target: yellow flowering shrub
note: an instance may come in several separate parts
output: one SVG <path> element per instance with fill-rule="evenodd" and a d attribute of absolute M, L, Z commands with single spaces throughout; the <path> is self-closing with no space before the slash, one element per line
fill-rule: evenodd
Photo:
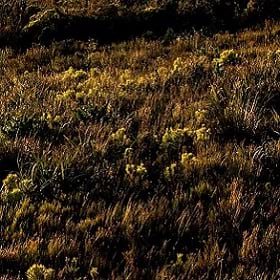
<path fill-rule="evenodd" d="M 62 81 L 70 82 L 74 80 L 79 80 L 83 79 L 87 77 L 87 73 L 83 70 L 76 70 L 72 67 L 69 68 L 69 69 L 64 72 L 62 77 Z"/>
<path fill-rule="evenodd" d="M 207 110 L 203 109 L 197 109 L 199 110 L 195 111 L 195 119 L 198 124 L 202 124 L 205 121 L 207 113 Z"/>
<path fill-rule="evenodd" d="M 58 124 L 61 124 L 62 120 L 62 116 L 58 115 L 52 115 L 51 113 L 48 113 L 44 114 L 43 118 L 45 118 L 48 126 L 51 130 L 52 129 L 60 125 Z"/>
<path fill-rule="evenodd" d="M 239 57 L 237 53 L 232 49 L 228 50 L 225 50 L 221 52 L 219 57 L 214 59 L 213 59 L 212 63 L 215 71 L 217 72 L 221 72 L 223 70 L 223 66 L 225 66 L 231 64 L 233 65 L 237 63 Z"/>
<path fill-rule="evenodd" d="M 16 202 L 20 200 L 22 198 L 23 194 L 22 190 L 20 188 L 20 181 L 21 181 L 18 175 L 13 173 L 11 173 L 7 175 L 7 176 L 3 181 L 3 190 L 0 196 L 3 200 L 6 200 L 10 202 Z"/>
<path fill-rule="evenodd" d="M 182 57 L 178 57 L 174 60 L 173 65 L 173 67 L 171 71 L 173 73 L 179 72 L 183 70 L 185 67 L 186 66 L 184 62 Z"/>
<path fill-rule="evenodd" d="M 169 180 L 173 178 L 171 177 L 174 177 L 176 171 L 177 165 L 176 163 L 172 163 L 171 165 L 166 167 L 164 170 L 164 175 L 165 179 Z"/>
<path fill-rule="evenodd" d="M 209 141 L 211 133 L 211 132 L 210 128 L 208 128 L 204 126 L 202 126 L 202 127 L 196 130 L 195 131 L 195 141 L 198 142 L 204 142 Z"/>
<path fill-rule="evenodd" d="M 116 132 L 111 134 L 111 137 L 112 141 L 118 144 L 125 144 L 127 143 L 129 139 L 127 135 L 126 134 L 126 129 L 122 127 L 123 128 L 119 128 Z"/>
<path fill-rule="evenodd" d="M 141 165 L 133 164 L 126 164 L 125 171 L 128 176 L 132 178 L 136 176 L 143 177 L 147 172 L 147 170 L 143 163 L 139 164 Z"/>
<path fill-rule="evenodd" d="M 267 55 L 268 59 L 273 59 L 271 60 L 278 61 L 280 58 L 280 49 L 276 49 L 278 50 L 270 51 L 269 51 Z"/>
<path fill-rule="evenodd" d="M 192 135 L 192 131 L 188 128 L 179 129 L 181 128 L 174 129 L 172 128 L 167 128 L 165 132 L 162 137 L 162 143 L 163 145 L 174 144 L 185 141 L 184 140 L 184 138 Z"/>
<path fill-rule="evenodd" d="M 51 268 L 46 268 L 44 265 L 40 264 L 34 264 L 27 270 L 26 274 L 27 280 L 50 280 L 54 279 L 55 273 L 55 271 Z"/>
<path fill-rule="evenodd" d="M 3 181 L 3 187 L 8 190 L 11 190 L 17 187 L 19 182 L 19 178 L 17 174 L 11 173 L 9 174 L 8 174 L 6 178 Z"/>
<path fill-rule="evenodd" d="M 191 162 L 195 161 L 196 158 L 195 157 L 193 153 L 183 153 L 181 154 L 181 158 L 180 162 L 182 166 L 186 166 L 187 165 Z"/>

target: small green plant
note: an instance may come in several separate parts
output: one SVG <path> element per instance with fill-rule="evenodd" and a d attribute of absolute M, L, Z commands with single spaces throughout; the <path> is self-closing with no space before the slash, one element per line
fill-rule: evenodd
<path fill-rule="evenodd" d="M 177 146 L 184 143 L 185 142 L 187 138 L 191 137 L 193 133 L 189 128 L 182 128 L 184 129 L 176 128 L 177 129 L 171 128 L 167 128 L 165 132 L 162 137 L 162 146 L 164 147 L 173 146 Z"/>
<path fill-rule="evenodd" d="M 189 164 L 191 162 L 195 161 L 196 159 L 193 153 L 182 153 L 181 155 L 181 159 L 180 161 L 183 166 L 185 166 Z"/>
<path fill-rule="evenodd" d="M 92 279 L 93 280 L 95 280 L 98 275 L 99 275 L 97 267 L 92 267 L 90 270 L 90 275 Z"/>
<path fill-rule="evenodd" d="M 51 113 L 47 112 L 49 113 L 44 114 L 42 118 L 46 120 L 47 126 L 48 124 L 49 129 L 52 129 L 62 126 L 61 121 L 62 123 L 62 117 L 59 115 L 55 115 L 54 117 Z"/>
<path fill-rule="evenodd" d="M 208 111 L 204 109 L 197 109 L 199 110 L 195 111 L 195 116 L 196 124 L 200 125 L 204 123 L 206 120 L 207 115 Z"/>
<path fill-rule="evenodd" d="M 20 200 L 23 196 L 23 192 L 21 188 L 21 181 L 18 175 L 13 173 L 11 173 L 7 175 L 7 176 L 3 181 L 3 190 L 1 194 L 1 198 L 5 201 L 13 202 L 14 203 Z"/>
<path fill-rule="evenodd" d="M 202 127 L 194 131 L 195 135 L 195 141 L 198 142 L 206 142 L 210 140 L 211 133 L 211 129 L 206 127 L 206 126 L 203 125 Z"/>
<path fill-rule="evenodd" d="M 221 52 L 219 57 L 214 59 L 213 59 L 212 63 L 214 68 L 214 71 L 219 74 L 220 73 L 222 73 L 224 69 L 224 66 L 229 65 L 234 65 L 238 62 L 239 58 L 238 54 L 232 49 L 228 50 L 225 50 Z"/>
<path fill-rule="evenodd" d="M 138 165 L 136 164 L 127 164 L 125 168 L 126 173 L 130 178 L 134 178 L 136 176 L 143 177 L 147 172 L 147 170 L 143 163 L 142 163 Z"/>
<path fill-rule="evenodd" d="M 122 143 L 126 143 L 129 139 L 127 135 L 126 134 L 126 129 L 124 128 L 119 128 L 116 132 L 111 134 L 111 138 L 113 142 L 120 143 L 120 144 Z"/>
<path fill-rule="evenodd" d="M 87 77 L 87 73 L 85 71 L 81 70 L 76 70 L 72 67 L 71 67 L 63 73 L 62 81 L 67 82 L 75 81 L 77 82 L 83 80 Z"/>
<path fill-rule="evenodd" d="M 172 180 L 172 177 L 173 179 L 176 173 L 176 169 L 178 168 L 176 163 L 172 163 L 171 165 L 166 167 L 164 170 L 164 176 L 166 180 Z"/>

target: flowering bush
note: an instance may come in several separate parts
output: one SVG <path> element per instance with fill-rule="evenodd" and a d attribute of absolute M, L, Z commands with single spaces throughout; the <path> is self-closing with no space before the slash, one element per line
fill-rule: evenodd
<path fill-rule="evenodd" d="M 54 275 L 55 271 L 51 268 L 46 268 L 44 265 L 40 264 L 34 264 L 27 270 L 26 275 L 27 279 L 30 280 L 50 280 L 54 279 Z"/>
<path fill-rule="evenodd" d="M 138 165 L 136 164 L 127 164 L 125 168 L 125 171 L 128 176 L 132 178 L 136 176 L 143 177 L 147 172 L 147 170 L 143 163 L 142 163 Z"/>
<path fill-rule="evenodd" d="M 223 71 L 223 66 L 229 65 L 233 65 L 237 63 L 239 58 L 238 54 L 232 49 L 228 50 L 225 50 L 221 52 L 219 57 L 214 59 L 212 63 L 213 63 L 214 70 L 219 73 L 222 71 Z"/>

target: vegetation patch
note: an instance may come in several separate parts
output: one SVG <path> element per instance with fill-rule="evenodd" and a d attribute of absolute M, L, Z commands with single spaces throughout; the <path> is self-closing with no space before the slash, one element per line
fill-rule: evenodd
<path fill-rule="evenodd" d="M 4 43 L 0 51 L 0 279 L 11 279 L 247 279 L 279 279 L 279 207 L 280 113 L 279 98 L 280 86 L 279 23 L 275 19 L 278 15 L 278 4 L 274 1 L 210 1 L 126 1 L 60 1 L 56 3 L 45 1 L 11 1 L 0 9 L 18 17 L 0 17 L 1 36 L 11 43 L 21 38 L 20 50 Z M 178 31 L 190 25 L 202 15 L 209 29 L 218 24 L 227 29 L 238 21 L 248 24 L 271 15 L 274 19 L 265 21 L 262 26 L 229 32 L 225 31 L 206 36 L 205 30 L 188 34 Z M 95 27 L 89 37 L 84 33 L 85 23 Z"/>

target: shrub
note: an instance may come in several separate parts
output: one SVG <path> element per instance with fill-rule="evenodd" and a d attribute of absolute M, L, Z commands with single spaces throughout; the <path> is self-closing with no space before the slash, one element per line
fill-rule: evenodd
<path fill-rule="evenodd" d="M 51 268 L 46 268 L 44 265 L 40 264 L 34 264 L 27 270 L 26 275 L 27 279 L 30 280 L 49 280 L 54 279 L 54 270 Z"/>
<path fill-rule="evenodd" d="M 228 50 L 225 50 L 221 52 L 219 58 L 215 58 L 213 61 L 213 63 L 214 71 L 217 73 L 221 73 L 224 69 L 223 67 L 227 65 L 233 65 L 237 63 L 239 59 L 238 58 L 238 54 L 232 49 Z"/>

